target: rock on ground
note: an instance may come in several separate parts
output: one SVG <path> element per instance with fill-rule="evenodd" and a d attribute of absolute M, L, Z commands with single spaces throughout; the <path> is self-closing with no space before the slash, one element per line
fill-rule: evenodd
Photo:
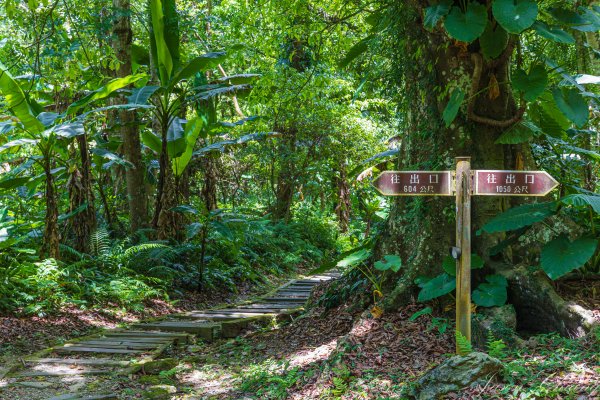
<path fill-rule="evenodd" d="M 481 384 L 485 384 L 491 379 L 496 379 L 503 368 L 502 362 L 484 353 L 477 352 L 473 352 L 465 356 L 456 355 L 452 357 L 424 375 L 417 383 L 413 393 L 414 397 L 420 400 L 427 400 L 436 399 L 447 393 L 460 390 L 464 388 Z"/>

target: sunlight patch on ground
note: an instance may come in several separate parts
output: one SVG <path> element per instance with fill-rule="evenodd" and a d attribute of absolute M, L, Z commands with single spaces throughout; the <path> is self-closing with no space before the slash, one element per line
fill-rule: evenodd
<path fill-rule="evenodd" d="M 220 368 L 216 365 L 206 365 L 201 368 L 180 375 L 180 382 L 191 385 L 203 395 L 217 395 L 229 392 L 236 381 L 233 375 Z"/>
<path fill-rule="evenodd" d="M 303 349 L 297 352 L 290 356 L 290 366 L 294 367 L 298 367 L 302 368 L 316 362 L 323 361 L 327 359 L 335 349 L 337 345 L 337 339 L 334 339 L 327 343 L 312 349 Z"/>

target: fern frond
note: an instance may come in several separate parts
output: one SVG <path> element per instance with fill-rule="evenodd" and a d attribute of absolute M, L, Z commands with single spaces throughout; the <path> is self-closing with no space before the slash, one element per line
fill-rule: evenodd
<path fill-rule="evenodd" d="M 110 250 L 110 240 L 109 233 L 106 228 L 102 227 L 98 227 L 95 231 L 90 234 L 90 244 L 89 248 L 92 255 L 102 256 L 108 254 Z"/>
<path fill-rule="evenodd" d="M 457 346 L 457 350 L 458 354 L 462 356 L 466 356 L 467 355 L 473 351 L 472 346 L 470 342 L 462 333 L 457 330 L 455 332 L 455 337 Z"/>

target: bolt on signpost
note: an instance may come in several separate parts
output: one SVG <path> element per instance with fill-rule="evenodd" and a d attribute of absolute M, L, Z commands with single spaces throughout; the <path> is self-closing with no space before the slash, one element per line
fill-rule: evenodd
<path fill-rule="evenodd" d="M 373 186 L 384 196 L 456 196 L 456 246 L 451 249 L 452 255 L 456 260 L 456 329 L 471 342 L 471 195 L 496 196 L 545 196 L 557 186 L 558 182 L 545 171 L 476 170 L 471 170 L 470 157 L 456 157 L 456 171 L 385 171 L 372 181 Z"/>

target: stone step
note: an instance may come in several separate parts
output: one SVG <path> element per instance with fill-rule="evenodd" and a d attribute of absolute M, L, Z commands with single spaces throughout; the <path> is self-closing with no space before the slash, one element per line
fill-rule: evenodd
<path fill-rule="evenodd" d="M 119 354 L 137 354 L 142 353 L 145 351 L 137 350 L 120 349 L 108 348 L 88 347 L 78 346 L 70 346 L 68 347 L 63 347 L 55 348 L 54 351 L 58 353 L 96 353 Z"/>
<path fill-rule="evenodd" d="M 206 340 L 213 340 L 217 338 L 220 328 L 220 324 L 214 323 L 200 322 L 172 321 L 158 321 L 156 322 L 136 324 L 132 326 L 139 329 L 157 330 L 161 331 L 184 332 L 192 334 Z"/>
<path fill-rule="evenodd" d="M 74 365 L 84 365 L 107 366 L 127 366 L 131 364 L 129 361 L 120 361 L 114 360 L 107 358 L 88 358 L 90 359 L 82 358 L 38 358 L 34 359 L 29 359 L 25 360 L 26 363 L 37 364 L 51 364 Z"/>
<path fill-rule="evenodd" d="M 284 303 L 297 304 L 301 305 L 305 303 L 306 303 L 306 299 L 302 298 L 285 297 L 281 297 L 277 296 L 279 297 L 271 297 L 263 298 L 262 300 L 266 302 L 276 302 L 286 304 Z"/>
<path fill-rule="evenodd" d="M 310 293 L 306 293 L 294 291 L 277 291 L 275 294 L 275 295 L 285 297 L 289 296 L 294 297 L 299 297 L 307 299 L 310 297 Z"/>
<path fill-rule="evenodd" d="M 158 348 L 162 343 L 139 343 L 119 341 L 107 341 L 97 340 L 95 341 L 90 341 L 80 342 L 76 344 L 77 346 L 92 347 L 117 348 L 129 349 L 150 350 Z"/>

